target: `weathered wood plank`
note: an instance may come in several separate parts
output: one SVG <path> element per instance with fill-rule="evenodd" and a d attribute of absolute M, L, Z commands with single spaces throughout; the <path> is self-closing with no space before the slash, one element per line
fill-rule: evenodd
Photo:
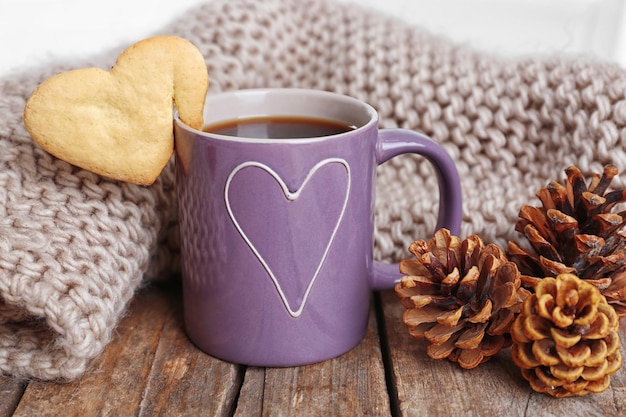
<path fill-rule="evenodd" d="M 0 377 L 0 417 L 8 417 L 12 415 L 25 389 L 26 383 L 7 377 Z"/>
<path fill-rule="evenodd" d="M 489 415 L 524 416 L 529 393 L 522 378 L 515 372 L 514 365 L 501 353 L 487 362 L 472 370 L 464 370 L 457 365 L 446 360 L 433 360 L 426 355 L 424 342 L 411 338 L 401 318 L 404 309 L 395 295 L 391 292 L 385 292 L 381 294 L 385 319 L 385 325 L 392 368 L 392 378 L 396 385 L 398 398 L 398 408 L 401 416 L 442 416 L 446 415 L 465 416 L 484 416 Z"/>
<path fill-rule="evenodd" d="M 181 415 L 204 415 L 225 416 L 230 415 L 241 384 L 242 372 L 237 365 L 229 364 L 204 354 L 189 341 L 183 330 L 181 293 L 178 289 L 169 287 L 153 287 L 139 294 L 116 330 L 116 336 L 92 369 L 81 379 L 70 384 L 31 383 L 26 390 L 14 416 L 70 416 Z"/>
<path fill-rule="evenodd" d="M 130 306 L 128 314 L 119 323 L 113 341 L 107 347 L 102 355 L 82 378 L 72 383 L 62 384 L 31 382 L 26 389 L 14 415 L 15 417 L 28 416 L 115 416 L 138 415 L 165 319 L 172 307 L 171 302 L 163 292 L 152 288 L 141 293 Z"/>
<path fill-rule="evenodd" d="M 390 406 L 386 387 L 384 369 L 379 343 L 376 321 L 372 310 L 366 336 L 358 346 L 338 358 L 307 366 L 286 368 L 247 368 L 235 415 L 240 417 L 261 416 L 389 416 Z"/>
<path fill-rule="evenodd" d="M 384 334 L 390 367 L 390 377 L 396 388 L 389 403 L 376 321 L 372 311 L 366 337 L 356 348 L 338 358 L 308 366 L 289 368 L 247 368 L 243 377 L 238 366 L 222 362 L 200 352 L 188 340 L 183 332 L 180 293 L 169 289 L 157 288 L 141 292 L 118 327 L 115 338 L 95 365 L 81 380 L 67 384 L 32 382 L 28 384 L 0 377 L 0 417 L 16 416 L 163 415 L 229 415 L 234 411 L 236 416 L 390 415 L 390 410 L 397 411 L 400 416 L 431 415 L 481 416 L 486 415 L 529 416 L 533 415 L 610 416 L 626 416 L 626 372 L 622 369 L 612 377 L 612 387 L 604 393 L 578 398 L 554 399 L 532 391 L 512 363 L 509 350 L 503 351 L 490 361 L 473 370 L 464 370 L 447 361 L 436 361 L 426 357 L 424 343 L 411 338 L 401 320 L 403 308 L 391 291 L 380 294 L 384 311 Z M 622 341 L 626 330 L 626 324 L 621 324 Z"/>
<path fill-rule="evenodd" d="M 177 301 L 174 309 L 165 322 L 140 415 L 148 417 L 162 415 L 185 416 L 230 416 L 243 379 L 243 367 L 218 360 L 202 352 L 191 343 L 184 332 L 181 297 L 177 296 Z"/>
<path fill-rule="evenodd" d="M 391 364 L 392 379 L 397 387 L 398 407 L 401 416 L 444 415 L 469 416 L 502 415 L 511 416 L 626 416 L 626 372 L 622 369 L 613 375 L 611 388 L 603 393 L 576 398 L 555 399 L 532 391 L 512 361 L 509 349 L 504 350 L 489 361 L 472 370 L 464 370 L 449 361 L 430 359 L 425 352 L 425 342 L 412 339 L 401 319 L 404 309 L 392 292 L 381 293 L 385 319 L 385 328 Z M 621 325 L 622 341 L 625 328 Z M 624 345 L 621 352 L 624 356 Z"/>

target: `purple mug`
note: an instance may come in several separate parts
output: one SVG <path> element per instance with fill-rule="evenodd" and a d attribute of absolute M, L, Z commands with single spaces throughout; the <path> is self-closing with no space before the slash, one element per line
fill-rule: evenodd
<path fill-rule="evenodd" d="M 175 125 L 176 174 L 180 224 L 183 286 L 184 320 L 188 336 L 200 349 L 213 356 L 232 362 L 256 366 L 296 366 L 322 361 L 339 355 L 353 348 L 363 337 L 367 326 L 371 290 L 391 289 L 400 275 L 397 265 L 373 261 L 374 208 L 376 167 L 394 156 L 404 153 L 418 153 L 434 164 L 438 176 L 440 195 L 438 227 L 446 227 L 458 235 L 462 216 L 460 181 L 454 163 L 441 146 L 419 133 L 398 129 L 378 130 L 378 115 L 371 106 L 351 97 L 322 91 L 299 89 L 254 89 L 207 95 L 205 114 L 205 125 L 231 120 L 270 116 L 310 117 L 335 121 L 354 127 L 351 131 L 329 136 L 292 139 L 258 139 L 209 133 L 193 129 L 177 119 Z"/>

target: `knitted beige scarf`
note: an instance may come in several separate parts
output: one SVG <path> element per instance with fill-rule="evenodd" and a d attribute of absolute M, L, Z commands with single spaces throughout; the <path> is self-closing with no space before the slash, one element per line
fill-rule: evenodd
<path fill-rule="evenodd" d="M 456 162 L 462 180 L 464 204 L 463 236 L 474 233 L 500 245 L 518 237 L 512 226 L 523 203 L 537 203 L 533 194 L 550 179 L 561 179 L 565 167 L 576 163 L 584 172 L 599 171 L 609 162 L 626 169 L 626 72 L 612 65 L 554 57 L 500 61 L 384 16 L 330 0 L 228 0 L 212 2 L 193 10 L 159 33 L 187 37 L 205 55 L 213 91 L 258 87 L 305 87 L 345 93 L 371 103 L 380 113 L 382 127 L 400 127 L 423 131 L 442 144 Z M 87 66 L 110 67 L 121 49 L 83 62 L 56 64 L 0 80 L 0 373 L 24 377 L 68 380 L 80 376 L 110 340 L 111 333 L 136 289 L 146 280 L 169 276 L 177 270 L 178 232 L 172 163 L 153 186 L 147 188 L 110 181 L 57 160 L 34 145 L 23 126 L 22 113 L 26 98 L 38 83 L 58 71 Z M 375 249 L 375 258 L 392 261 L 406 256 L 410 241 L 428 236 L 436 226 L 437 180 L 428 164 L 414 156 L 402 156 L 379 168 Z M 623 187 L 624 175 L 613 184 Z"/>

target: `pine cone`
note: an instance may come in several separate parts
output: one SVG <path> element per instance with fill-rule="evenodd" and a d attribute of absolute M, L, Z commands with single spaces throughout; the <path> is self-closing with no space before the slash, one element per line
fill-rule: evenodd
<path fill-rule="evenodd" d="M 431 358 L 439 359 L 447 358 L 465 368 L 474 368 L 494 355 L 502 348 L 511 345 L 508 331 L 528 292 L 520 286 L 520 274 L 515 264 L 507 261 L 502 251 L 494 244 L 485 245 L 476 234 L 462 241 L 445 229 L 441 229 L 427 242 L 423 240 L 413 242 L 409 249 L 417 258 L 404 260 L 400 264 L 401 273 L 406 274 L 395 286 L 396 295 L 400 297 L 406 310 L 403 315 L 403 320 L 413 337 L 428 339 L 427 353 Z"/>
<path fill-rule="evenodd" d="M 510 330 L 513 341 L 512 356 L 515 364 L 521 368 L 523 376 L 535 391 L 545 393 L 555 397 L 571 396 L 604 391 L 610 385 L 610 375 L 616 372 L 621 366 L 620 340 L 618 333 L 619 322 L 618 316 L 597 288 L 571 274 L 561 274 L 554 278 L 546 278 L 540 281 L 535 289 L 535 293 L 525 300 L 522 310 L 515 320 Z"/>
<path fill-rule="evenodd" d="M 572 273 L 596 286 L 615 309 L 620 317 L 626 315 L 626 269 L 625 258 L 626 236 L 621 230 L 626 222 L 626 212 L 612 213 L 616 204 L 626 201 L 626 190 L 606 192 L 613 178 L 617 175 L 618 169 L 608 164 L 601 175 L 594 172 L 587 186 L 580 169 L 573 166 L 566 170 L 567 177 L 563 185 L 553 180 L 548 186 L 539 190 L 537 194 L 543 207 L 522 206 L 515 229 L 526 237 L 532 249 L 526 250 L 514 242 L 509 242 L 506 248 L 506 253 L 510 260 L 514 261 L 522 274 L 522 285 L 532 289 L 543 277 L 554 277 L 562 273 Z"/>

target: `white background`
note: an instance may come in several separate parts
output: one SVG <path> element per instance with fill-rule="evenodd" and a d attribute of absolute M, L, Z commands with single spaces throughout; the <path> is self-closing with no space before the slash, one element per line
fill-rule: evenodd
<path fill-rule="evenodd" d="M 352 2 L 375 8 L 477 48 L 505 55 L 564 53 L 591 55 L 626 66 L 626 0 L 356 0 Z M 126 46 L 152 34 L 193 6 L 209 0 L 0 0 L 0 76 L 28 66 L 40 65 L 52 59 L 93 54 L 122 45 Z"/>

